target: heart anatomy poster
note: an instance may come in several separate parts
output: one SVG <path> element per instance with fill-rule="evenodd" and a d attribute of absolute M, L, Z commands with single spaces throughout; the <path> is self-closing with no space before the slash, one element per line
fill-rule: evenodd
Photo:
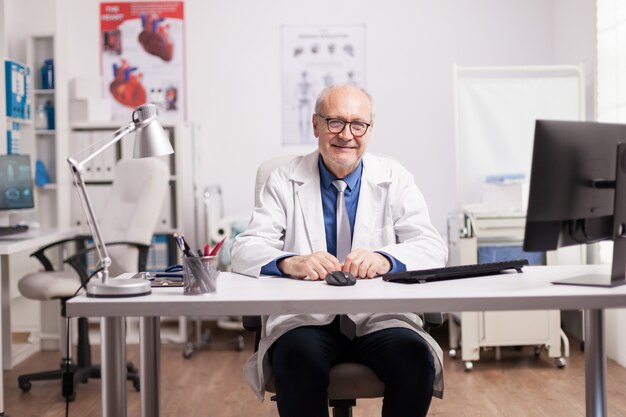
<path fill-rule="evenodd" d="M 133 109 L 145 103 L 153 103 L 157 104 L 160 120 L 178 120 L 185 119 L 186 113 L 185 105 L 184 52 L 184 32 L 183 1 L 166 2 L 120 2 L 100 4 L 101 52 L 101 73 L 104 85 L 105 98 L 111 98 L 112 108 L 112 120 L 128 121 Z"/>
<path fill-rule="evenodd" d="M 282 67 L 283 145 L 302 145 L 317 143 L 312 131 L 311 120 L 317 95 L 326 87 L 337 84 L 352 84 L 365 88 L 365 25 L 353 26 L 284 26 L 281 31 L 282 39 Z"/>

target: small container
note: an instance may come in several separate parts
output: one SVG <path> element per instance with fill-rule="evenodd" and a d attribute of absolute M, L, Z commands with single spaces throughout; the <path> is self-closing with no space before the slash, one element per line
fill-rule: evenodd
<path fill-rule="evenodd" d="M 54 106 L 51 101 L 47 100 L 45 105 L 44 108 L 46 113 L 47 119 L 47 129 L 50 130 L 54 130 L 55 128 L 55 111 Z"/>
<path fill-rule="evenodd" d="M 42 160 L 38 160 L 36 161 L 35 172 L 35 183 L 38 187 L 42 187 L 50 183 L 49 177 L 44 164 Z"/>
<path fill-rule="evenodd" d="M 218 264 L 218 260 L 217 256 L 205 256 L 203 257 L 185 257 L 183 260 L 183 280 L 184 294 L 189 295 L 206 294 L 216 292 L 218 271 L 217 268 Z"/>
<path fill-rule="evenodd" d="M 54 68 L 53 59 L 46 59 L 43 64 L 41 68 L 42 85 L 42 89 L 54 89 Z"/>
<path fill-rule="evenodd" d="M 45 108 L 44 104 L 39 104 L 37 107 L 35 115 L 35 128 L 39 130 L 43 130 L 48 129 L 48 114 Z"/>

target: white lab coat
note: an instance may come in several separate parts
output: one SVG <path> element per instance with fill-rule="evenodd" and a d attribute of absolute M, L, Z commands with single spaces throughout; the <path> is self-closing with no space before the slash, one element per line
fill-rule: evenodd
<path fill-rule="evenodd" d="M 318 164 L 319 151 L 298 157 L 279 167 L 271 173 L 261 192 L 261 203 L 255 208 L 248 229 L 237 236 L 232 249 L 232 268 L 234 272 L 258 277 L 263 266 L 282 255 L 289 254 L 301 255 L 327 250 L 322 205 Z M 378 157 L 366 153 L 363 157 L 363 168 L 359 200 L 354 227 L 352 249 L 361 248 L 386 252 L 405 264 L 408 270 L 443 267 L 447 259 L 447 246 L 431 224 L 425 202 L 410 173 L 398 163 L 390 159 Z M 263 400 L 265 383 L 272 374 L 266 353 L 273 342 L 285 332 L 302 325 L 326 325 L 336 317 L 330 314 L 291 315 L 265 317 L 259 349 L 248 361 L 244 370 L 246 379 L 259 398 Z M 428 343 L 435 358 L 436 377 L 433 388 L 435 397 L 443 395 L 442 350 L 432 337 L 422 329 L 422 322 L 417 314 L 368 314 L 349 314 L 356 325 L 357 336 L 392 327 L 404 327 L 418 332 Z"/>

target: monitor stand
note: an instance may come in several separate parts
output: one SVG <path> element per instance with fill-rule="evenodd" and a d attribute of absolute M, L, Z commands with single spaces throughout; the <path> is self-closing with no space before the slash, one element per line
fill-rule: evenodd
<path fill-rule="evenodd" d="M 620 143 L 617 148 L 616 169 L 616 174 L 613 186 L 615 190 L 614 196 L 613 225 L 613 255 L 612 266 L 610 276 L 606 275 L 585 275 L 552 282 L 553 284 L 564 285 L 572 285 L 602 287 L 616 287 L 626 284 L 626 143 Z"/>

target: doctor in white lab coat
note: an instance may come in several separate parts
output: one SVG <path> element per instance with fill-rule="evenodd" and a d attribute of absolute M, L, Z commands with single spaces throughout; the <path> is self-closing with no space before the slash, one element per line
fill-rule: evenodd
<path fill-rule="evenodd" d="M 425 202 L 410 173 L 398 163 L 390 159 L 378 157 L 365 153 L 373 125 L 372 99 L 364 90 L 351 86 L 334 86 L 323 91 L 317 101 L 312 121 L 315 135 L 318 139 L 318 151 L 292 160 L 271 173 L 261 192 L 261 203 L 254 211 L 248 229 L 236 238 L 232 251 L 232 271 L 248 275 L 272 274 L 312 280 L 324 279 L 327 273 L 336 270 L 348 271 L 358 278 L 367 279 L 392 271 L 442 267 L 447 261 L 447 247 L 431 223 Z M 259 349 L 245 366 L 246 378 L 259 397 L 263 398 L 265 382 L 274 372 L 280 416 L 324 416 L 328 413 L 325 401 L 327 370 L 335 363 L 342 361 L 358 361 L 370 366 L 386 384 L 383 416 L 426 415 L 432 394 L 441 397 L 443 391 L 442 348 L 423 330 L 420 316 L 411 313 L 393 314 L 348 314 L 355 327 L 354 335 L 346 337 L 339 328 L 338 318 L 332 314 L 265 316 Z M 329 199 L 338 194 L 332 186 L 326 188 L 329 179 L 344 179 L 357 187 L 351 220 L 352 250 L 342 261 L 336 258 L 336 236 L 328 232 L 336 229 L 336 219 L 328 213 Z M 402 359 L 402 353 L 392 351 L 406 342 L 411 345 L 409 358 Z M 389 346 L 389 359 L 371 354 Z M 325 350 L 321 353 L 312 348 L 318 339 Z M 414 369 L 407 364 L 417 357 Z M 405 396 L 419 399 L 404 401 Z M 394 334 L 400 337 L 396 343 Z"/>

